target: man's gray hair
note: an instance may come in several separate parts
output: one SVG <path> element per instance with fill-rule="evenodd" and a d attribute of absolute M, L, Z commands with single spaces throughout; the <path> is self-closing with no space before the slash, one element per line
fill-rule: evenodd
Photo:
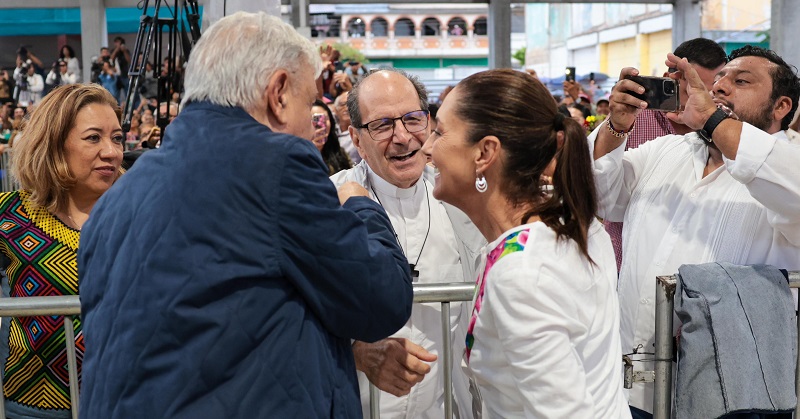
<path fill-rule="evenodd" d="M 315 70 L 315 78 L 321 73 L 321 60 L 314 44 L 299 34 L 295 29 L 278 18 L 262 12 L 254 13 L 238 12 L 221 19 L 209 27 L 192 50 L 186 70 L 184 98 L 181 105 L 196 101 L 208 101 L 221 106 L 236 106 L 249 110 L 259 103 L 270 79 L 279 68 L 293 73 L 309 65 Z"/>
<path fill-rule="evenodd" d="M 359 107 L 359 95 L 361 87 L 368 78 L 374 74 L 382 71 L 386 71 L 400 74 L 412 83 L 418 95 L 420 104 L 420 109 L 426 111 L 429 109 L 427 91 L 424 85 L 417 76 L 411 75 L 400 69 L 389 67 L 384 67 L 378 69 L 372 70 L 367 73 L 356 83 L 354 87 L 349 93 L 347 100 L 347 106 L 351 119 L 351 124 L 355 127 L 361 127 L 363 123 Z"/>

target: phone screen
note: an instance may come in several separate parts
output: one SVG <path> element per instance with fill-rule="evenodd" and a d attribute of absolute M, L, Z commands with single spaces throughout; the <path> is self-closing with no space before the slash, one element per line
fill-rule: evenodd
<path fill-rule="evenodd" d="M 625 78 L 633 81 L 645 88 L 645 92 L 641 94 L 630 91 L 628 93 L 648 103 L 648 109 L 670 112 L 676 112 L 680 109 L 679 90 L 679 82 L 670 78 L 660 77 L 636 76 L 625 76 Z"/>
<path fill-rule="evenodd" d="M 320 113 L 316 113 L 312 115 L 312 123 L 315 128 L 316 129 L 320 129 L 325 127 L 326 125 L 327 115 L 325 114 Z"/>
<path fill-rule="evenodd" d="M 566 67 L 565 72 L 565 80 L 568 81 L 575 81 L 575 67 Z"/>

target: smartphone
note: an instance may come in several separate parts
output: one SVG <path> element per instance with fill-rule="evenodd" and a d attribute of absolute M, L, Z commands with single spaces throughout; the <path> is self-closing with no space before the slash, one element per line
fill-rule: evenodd
<path fill-rule="evenodd" d="M 594 72 L 590 72 L 589 76 L 589 80 L 592 81 L 596 80 L 595 79 L 595 74 Z"/>
<path fill-rule="evenodd" d="M 628 93 L 648 103 L 648 109 L 670 112 L 676 112 L 680 109 L 679 90 L 679 82 L 670 78 L 660 77 L 638 76 L 625 76 L 625 78 L 631 80 L 645 88 L 645 92 L 641 94 L 630 91 Z"/>
<path fill-rule="evenodd" d="M 312 116 L 312 123 L 315 129 L 320 129 L 325 127 L 326 125 L 327 118 L 327 114 L 319 113 L 314 113 Z"/>
<path fill-rule="evenodd" d="M 576 80 L 575 76 L 576 77 L 575 73 L 576 69 L 575 67 L 566 67 L 565 72 L 565 80 L 568 81 L 574 81 Z"/>

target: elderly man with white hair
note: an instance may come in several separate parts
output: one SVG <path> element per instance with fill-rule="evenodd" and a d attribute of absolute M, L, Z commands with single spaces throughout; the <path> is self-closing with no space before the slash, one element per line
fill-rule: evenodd
<path fill-rule="evenodd" d="M 80 414 L 82 418 L 355 418 L 361 414 L 351 339 L 377 341 L 400 328 L 410 316 L 412 298 L 410 271 L 384 210 L 358 184 L 343 184 L 337 191 L 328 179 L 328 170 L 312 142 L 311 108 L 316 96 L 315 79 L 322 66 L 314 45 L 276 17 L 241 12 L 222 19 L 207 29 L 193 51 L 187 69 L 182 110 L 166 131 L 162 148 L 147 153 L 107 193 L 111 198 L 99 201 L 83 228 L 78 262 L 85 351 Z"/>

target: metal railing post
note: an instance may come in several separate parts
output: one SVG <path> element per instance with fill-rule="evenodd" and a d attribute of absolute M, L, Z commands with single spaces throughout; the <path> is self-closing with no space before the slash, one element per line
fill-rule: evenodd
<path fill-rule="evenodd" d="M 369 385 L 370 409 L 370 419 L 380 419 L 380 391 L 375 385 L 370 382 Z"/>
<path fill-rule="evenodd" d="M 64 322 L 66 346 L 68 369 L 69 379 L 70 397 L 72 408 L 72 419 L 78 419 L 79 387 L 74 331 L 74 326 L 72 316 L 64 316 Z"/>
<path fill-rule="evenodd" d="M 654 407 L 653 415 L 654 419 L 667 419 L 671 417 L 672 365 L 672 342 L 674 295 L 676 287 L 676 278 L 672 276 L 657 276 L 656 299 L 655 328 L 655 360 Z"/>
<path fill-rule="evenodd" d="M 442 363 L 444 383 L 444 410 L 446 419 L 452 419 L 453 415 L 452 372 L 453 359 L 452 358 L 452 351 L 450 315 L 450 302 L 442 302 L 441 307 L 442 324 L 443 358 Z"/>
<path fill-rule="evenodd" d="M 446 419 L 452 419 L 453 415 L 452 373 L 453 363 L 450 314 L 450 301 L 471 301 L 474 295 L 475 285 L 470 283 L 434 283 L 430 284 L 413 284 L 414 298 L 414 303 L 441 303 L 443 345 L 444 349 L 440 359 L 442 364 L 445 390 L 444 409 Z M 370 406 L 369 410 L 371 419 L 380 419 L 380 390 L 371 383 L 369 388 Z"/>

